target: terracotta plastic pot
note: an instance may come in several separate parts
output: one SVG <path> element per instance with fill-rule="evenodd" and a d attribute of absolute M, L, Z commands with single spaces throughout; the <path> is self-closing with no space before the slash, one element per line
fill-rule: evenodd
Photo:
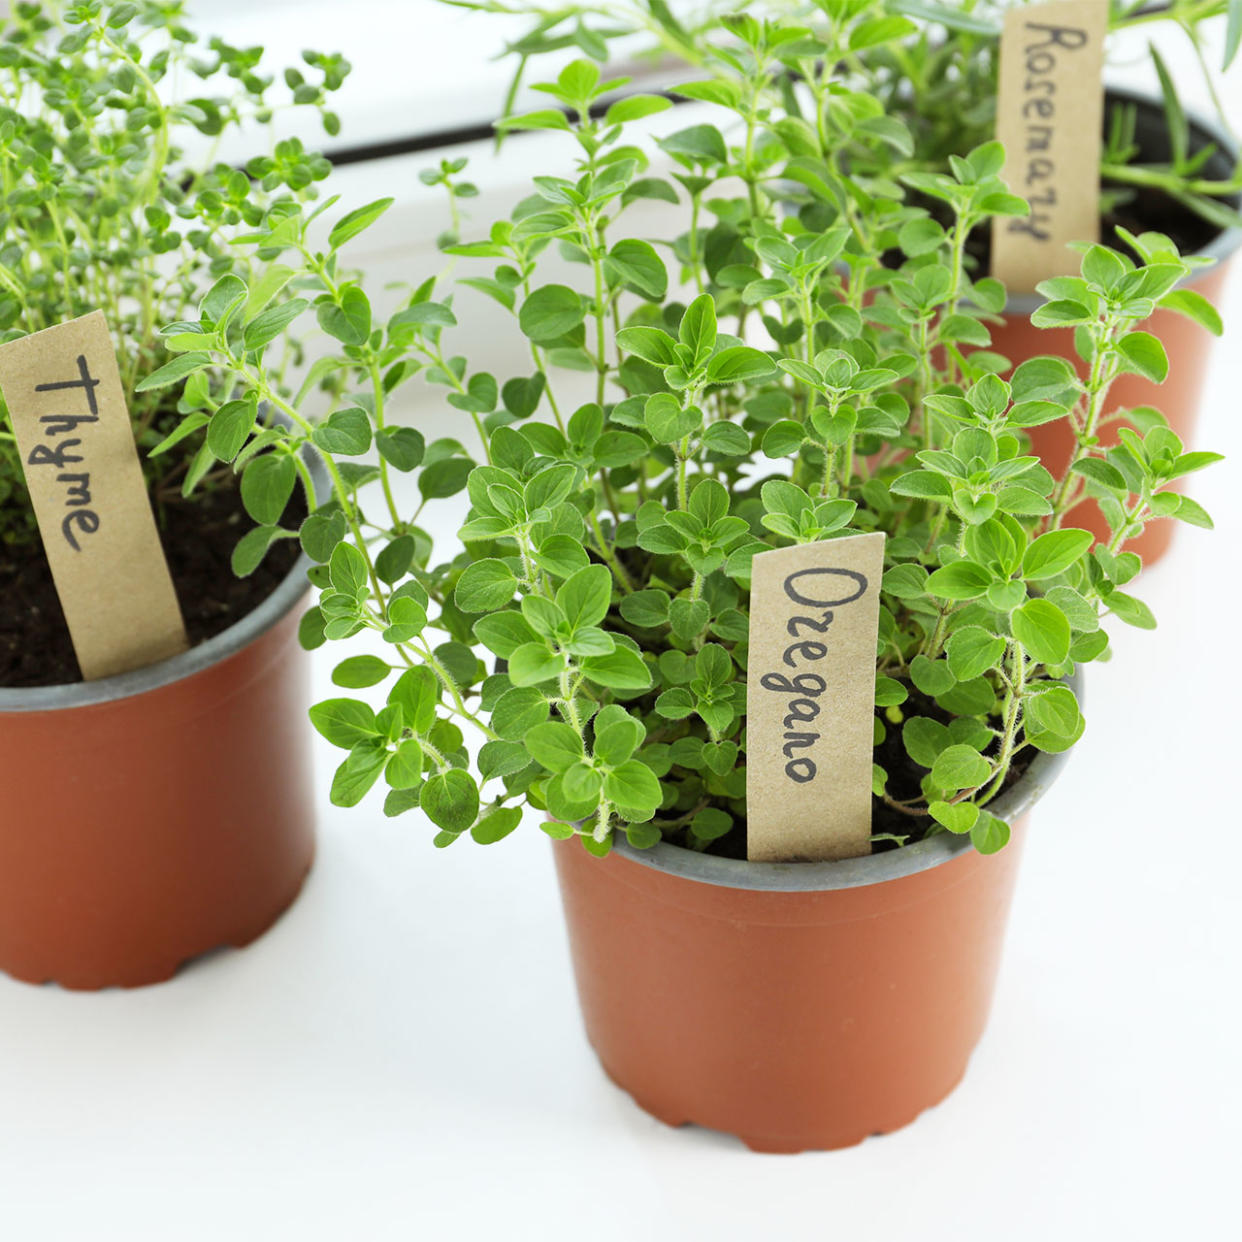
<path fill-rule="evenodd" d="M 586 1034 L 608 1075 L 648 1112 L 673 1126 L 691 1123 L 734 1134 L 758 1152 L 840 1148 L 903 1126 L 951 1093 L 986 1025 L 1029 809 L 1059 772 L 1066 756 L 1040 755 L 993 809 L 1015 827 L 1010 845 L 995 855 L 982 857 L 961 837 L 942 836 L 899 850 L 847 861 L 805 864 L 751 863 L 707 856 L 668 845 L 640 851 L 621 843 L 604 860 L 593 858 L 574 840 L 553 844 Z"/>
<path fill-rule="evenodd" d="M 303 558 L 259 608 L 222 633 L 173 659 L 127 674 L 87 683 L 0 691 L 0 968 L 20 980 L 87 990 L 166 981 L 185 961 L 221 946 L 244 946 L 262 934 L 293 903 L 311 865 L 314 849 L 311 756 L 306 717 L 310 693 L 308 664 L 298 645 L 296 630 L 309 562 Z"/>
<path fill-rule="evenodd" d="M 1194 442 L 1201 395 L 1214 338 L 1206 329 L 1171 311 L 1159 310 L 1140 327 L 1162 339 L 1170 360 L 1170 374 L 1161 386 L 1136 375 L 1123 375 L 1111 386 L 1108 412 L 1148 405 L 1163 411 L 1171 427 L 1188 447 Z M 1000 325 L 992 327 L 992 349 L 1018 364 L 1038 355 L 1057 354 L 1071 361 L 1085 379 L 1088 369 L 1075 350 L 1073 329 L 1040 329 L 1031 325 L 1030 316 L 1044 300 L 1036 295 L 1011 296 Z M 1184 282 L 1218 305 L 1232 256 L 1242 244 L 1242 228 L 1225 229 L 1195 254 L 1215 260 L 1212 266 L 1198 269 Z M 1137 132 L 1146 160 L 1166 160 L 1168 144 L 1161 105 L 1143 95 L 1110 90 L 1110 101 L 1137 105 Z M 1228 181 L 1237 162 L 1237 146 L 1229 135 L 1206 119 L 1192 119 L 1192 151 L 1211 144 L 1217 148 L 1201 176 Z M 1071 461 L 1077 444 L 1067 422 L 1061 421 L 1030 429 L 1034 450 L 1058 478 Z M 1163 555 L 1171 541 L 1176 523 L 1173 519 L 1151 522 L 1141 536 L 1126 545 L 1150 564 Z M 1105 541 L 1110 533 L 1097 504 L 1088 499 L 1068 516 L 1066 524 L 1090 530 Z M 1103 428 L 1104 443 L 1116 443 L 1118 423 Z"/>

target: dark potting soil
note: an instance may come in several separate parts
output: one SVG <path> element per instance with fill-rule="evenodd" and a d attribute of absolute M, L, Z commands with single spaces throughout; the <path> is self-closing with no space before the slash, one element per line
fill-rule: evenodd
<path fill-rule="evenodd" d="M 156 520 L 192 645 L 217 635 L 258 607 L 276 588 L 295 563 L 301 549 L 295 540 L 282 540 L 273 545 L 259 569 L 247 579 L 237 579 L 230 568 L 235 544 L 254 523 L 244 511 L 234 477 L 230 474 L 210 489 L 197 492 L 190 500 L 174 499 L 161 505 Z M 14 688 L 73 683 L 81 680 L 69 633 L 41 543 L 37 541 L 13 547 L 0 546 L 0 687 Z M 294 505 L 304 505 L 299 496 L 290 505 L 295 526 Z"/>
<path fill-rule="evenodd" d="M 886 790 L 891 800 L 899 802 L 921 800 L 921 782 L 927 770 L 910 759 L 902 742 L 900 721 L 895 724 L 887 720 L 882 709 L 876 713 L 885 727 L 886 738 L 875 750 L 875 760 L 888 774 Z M 911 844 L 922 839 L 935 822 L 927 815 L 912 815 L 904 812 L 878 797 L 872 797 L 872 833 L 906 838 L 905 844 Z M 704 853 L 739 860 L 746 860 L 746 830 L 744 820 L 737 820 L 729 833 L 710 844 Z M 947 725 L 952 718 L 931 700 L 913 687 L 907 686 L 910 696 L 901 708 L 903 719 L 924 715 Z M 1008 789 L 1021 777 L 1029 763 L 1029 756 L 1021 756 L 1009 769 L 1004 788 Z M 901 848 L 900 841 L 876 841 L 871 852 L 882 853 Z"/>

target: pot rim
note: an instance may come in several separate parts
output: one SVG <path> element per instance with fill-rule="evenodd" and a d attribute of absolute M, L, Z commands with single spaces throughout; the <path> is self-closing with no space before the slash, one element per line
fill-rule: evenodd
<path fill-rule="evenodd" d="M 831 891 L 876 885 L 905 878 L 949 862 L 973 848 L 969 836 L 957 836 L 946 832 L 909 846 L 856 858 L 811 863 L 754 862 L 713 856 L 665 843 L 639 850 L 614 833 L 613 852 L 630 862 L 684 881 L 751 891 L 795 893 Z M 1031 809 L 1050 788 L 1069 760 L 1072 750 L 1059 753 L 1038 752 L 1022 776 L 987 808 L 1010 823 Z M 1066 681 L 1082 702 L 1082 671 L 1078 668 Z"/>
<path fill-rule="evenodd" d="M 1191 257 L 1206 257 L 1215 260 L 1213 264 L 1195 268 L 1179 283 L 1178 287 L 1191 287 L 1216 270 L 1242 246 L 1242 227 L 1231 226 L 1221 230 L 1208 244 L 1192 252 Z M 1239 145 L 1228 131 L 1221 127 L 1217 119 L 1195 111 L 1187 111 L 1187 120 L 1192 131 L 1196 131 L 1236 164 L 1239 160 Z M 1029 316 L 1045 303 L 1045 299 L 1037 293 L 1016 293 L 1008 296 L 1002 313 Z M 1106 99 L 1133 103 L 1159 109 L 1160 103 L 1157 97 L 1145 91 L 1110 85 L 1106 90 Z"/>
<path fill-rule="evenodd" d="M 82 708 L 139 696 L 198 674 L 238 653 L 280 622 L 297 605 L 309 588 L 307 573 L 314 563 L 303 551 L 276 588 L 256 608 L 218 634 L 169 659 L 99 680 L 30 687 L 0 687 L 0 715 L 30 712 L 50 712 Z M 308 450 L 305 455 L 317 496 L 324 494 L 328 484 L 327 472 L 317 453 Z"/>

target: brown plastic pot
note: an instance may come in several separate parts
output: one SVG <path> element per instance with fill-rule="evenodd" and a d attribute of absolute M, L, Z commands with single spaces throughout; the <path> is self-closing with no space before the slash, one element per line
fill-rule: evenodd
<path fill-rule="evenodd" d="M 1026 813 L 1058 774 L 1066 756 L 1039 755 L 993 809 L 1014 826 L 1007 848 L 985 858 L 960 837 L 941 836 L 895 851 L 847 861 L 797 864 L 752 863 L 703 855 L 666 844 L 638 851 L 621 842 L 603 861 L 590 856 L 575 839 L 553 844 L 586 1032 L 606 1073 L 644 1109 L 669 1125 L 695 1124 L 737 1135 L 754 1151 L 787 1152 L 841 1148 L 904 1126 L 949 1094 L 960 1080 L 986 1024 L 1026 826 Z"/>
<path fill-rule="evenodd" d="M 1188 447 L 1194 442 L 1202 391 L 1214 338 L 1206 329 L 1173 311 L 1159 310 L 1139 327 L 1162 340 L 1170 361 L 1170 374 L 1161 386 L 1134 374 L 1122 376 L 1112 385 L 1107 413 L 1147 405 L 1161 409 L 1174 431 Z M 1037 329 L 1029 318 L 1044 300 L 1036 295 L 1015 295 L 1008 300 L 1001 324 L 992 326 L 992 348 L 1016 365 L 1038 355 L 1059 355 L 1072 362 L 1084 379 L 1089 371 L 1075 350 L 1073 328 Z M 1231 258 L 1242 243 L 1242 228 L 1225 229 L 1195 254 L 1215 260 L 1212 266 L 1195 269 L 1184 283 L 1218 305 Z M 1110 89 L 1109 100 L 1137 106 L 1137 134 L 1145 160 L 1160 161 L 1168 159 L 1168 138 L 1161 105 L 1140 94 Z M 1237 164 L 1238 146 L 1227 133 L 1205 118 L 1191 118 L 1192 152 L 1211 144 L 1217 148 L 1201 174 L 1204 178 L 1228 180 Z M 1029 429 L 1034 449 L 1055 476 L 1060 477 L 1073 459 L 1077 441 L 1065 420 Z M 1151 522 L 1140 537 L 1126 544 L 1149 564 L 1159 559 L 1171 543 L 1176 522 L 1170 519 Z M 1110 532 L 1096 501 L 1086 500 L 1067 516 L 1066 524 L 1090 530 L 1100 539 L 1107 540 Z M 1119 428 L 1128 424 L 1120 421 L 1103 428 L 1103 442 L 1116 443 Z"/>
<path fill-rule="evenodd" d="M 308 665 L 297 641 L 298 606 L 306 595 L 308 562 L 303 558 L 259 608 L 217 636 L 170 660 L 121 676 L 69 685 L 0 691 L 0 969 L 23 981 L 87 990 L 145 985 L 167 980 L 188 960 L 221 946 L 244 946 L 260 936 L 295 900 L 311 865 L 314 849 L 311 756 L 306 717 L 310 694 Z"/>

